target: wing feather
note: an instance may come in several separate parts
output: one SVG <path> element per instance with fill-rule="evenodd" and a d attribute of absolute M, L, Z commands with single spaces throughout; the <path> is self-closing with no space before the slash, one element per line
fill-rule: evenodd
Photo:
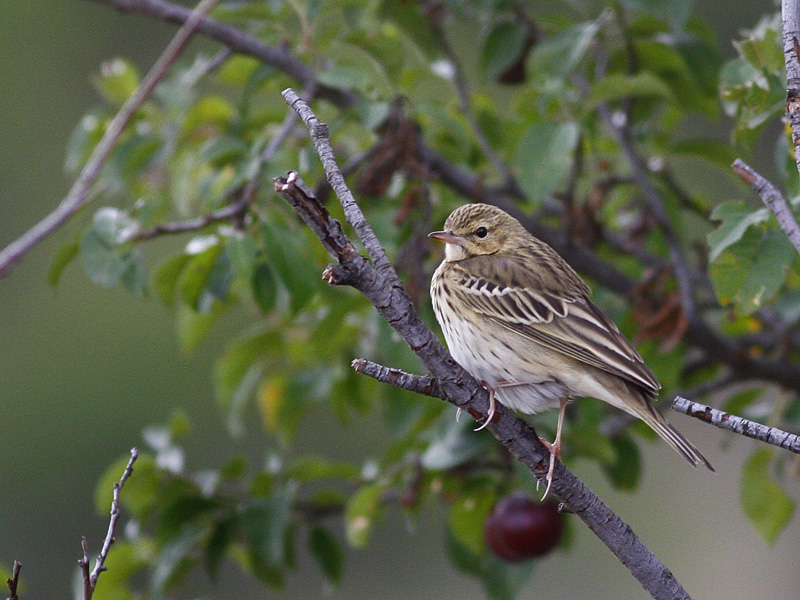
<path fill-rule="evenodd" d="M 603 370 L 617 375 L 641 387 L 649 394 L 655 394 L 661 386 L 638 353 L 610 319 L 588 299 L 589 289 L 570 268 L 568 275 L 573 275 L 580 284 L 559 290 L 549 284 L 559 280 L 531 272 L 520 259 L 504 258 L 502 263 L 486 261 L 486 257 L 475 257 L 461 262 L 453 273 L 453 290 L 470 309 L 491 319 L 509 330 L 535 341 L 546 347 Z"/>

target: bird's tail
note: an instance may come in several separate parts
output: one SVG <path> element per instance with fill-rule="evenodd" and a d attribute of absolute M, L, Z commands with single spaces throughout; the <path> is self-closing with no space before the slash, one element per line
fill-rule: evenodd
<path fill-rule="evenodd" d="M 642 397 L 643 402 L 635 407 L 635 411 L 630 409 L 630 412 L 645 422 L 668 444 L 677 452 L 683 456 L 692 466 L 697 467 L 703 465 L 712 471 L 716 471 L 710 463 L 694 445 L 690 442 L 659 413 L 652 402 L 647 397 Z"/>

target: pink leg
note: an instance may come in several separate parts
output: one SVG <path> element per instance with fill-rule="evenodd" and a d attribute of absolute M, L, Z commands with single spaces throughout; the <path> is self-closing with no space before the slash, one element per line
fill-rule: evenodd
<path fill-rule="evenodd" d="M 551 488 L 556 459 L 560 459 L 560 455 L 562 444 L 562 436 L 563 422 L 568 400 L 569 399 L 565 398 L 560 401 L 560 405 L 557 424 L 557 430 L 555 439 L 552 444 L 542 438 L 539 439 L 548 449 L 550 453 L 549 467 L 546 477 L 547 485 L 542 500 L 545 500 Z M 538 488 L 538 480 L 537 482 L 537 490 Z"/>

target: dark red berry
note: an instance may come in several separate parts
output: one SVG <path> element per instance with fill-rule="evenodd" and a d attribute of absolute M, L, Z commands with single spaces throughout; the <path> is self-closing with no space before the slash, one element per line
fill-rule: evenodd
<path fill-rule="evenodd" d="M 517 492 L 499 500 L 487 518 L 484 531 L 487 545 L 501 559 L 510 562 L 516 562 L 544 555 L 553 549 L 560 539 L 563 527 L 562 515 L 558 513 L 557 505 L 553 503 L 535 503 L 525 493 Z"/>

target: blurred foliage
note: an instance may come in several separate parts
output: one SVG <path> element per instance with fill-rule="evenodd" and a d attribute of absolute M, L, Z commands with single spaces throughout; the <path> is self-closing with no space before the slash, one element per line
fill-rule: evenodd
<path fill-rule="evenodd" d="M 307 552 L 332 584 L 342 579 L 346 565 L 346 547 L 364 548 L 385 510 L 413 515 L 431 501 L 451 506 L 445 545 L 455 567 L 480 580 L 491 598 L 511 598 L 533 571 L 531 564 L 503 565 L 485 550 L 483 520 L 500 494 L 535 483 L 487 432 L 475 433 L 442 404 L 353 374 L 349 361 L 358 356 L 421 373 L 417 358 L 354 290 L 326 287 L 319 278 L 328 258 L 317 239 L 270 189 L 270 178 L 296 169 L 307 182 L 324 181 L 312 144 L 300 128 L 281 145 L 266 166 L 266 176 L 254 202 L 237 218 L 211 222 L 181 238 L 180 249 L 161 244 L 145 254 L 151 228 L 208 214 L 236 201 L 259 169 L 259 157 L 288 113 L 280 93 L 292 80 L 248 56 L 232 55 L 220 64 L 200 54 L 172 71 L 126 129 L 102 174 L 97 209 L 81 233 L 57 253 L 49 278 L 55 287 L 68 263 L 78 258 L 92 282 L 160 302 L 173 313 L 182 349 L 192 353 L 224 313 L 241 305 L 252 314 L 252 326 L 234 335 L 219 356 L 214 376 L 217 397 L 233 437 L 255 427 L 272 441 L 273 454 L 257 465 L 242 457 L 203 471 L 187 471 L 180 440 L 191 429 L 183 416 L 143 432 L 150 452 L 142 455 L 121 497 L 129 522 L 113 549 L 94 598 L 137 598 L 145 572 L 148 598 L 172 597 L 196 567 L 213 577 L 229 562 L 270 588 L 279 588 L 295 566 L 297 552 Z M 682 174 L 688 159 L 695 169 L 727 168 L 735 155 L 748 155 L 783 109 L 785 92 L 778 17 L 767 16 L 735 44 L 739 57 L 723 65 L 712 31 L 692 13 L 693 1 L 620 0 L 601 5 L 560 4 L 534 14 L 527 4 L 503 0 L 451 0 L 431 5 L 385 0 L 229 1 L 216 8 L 214 17 L 291 51 L 318 70 L 318 83 L 353 94 L 357 101 L 345 111 L 324 100 L 314 105 L 330 126 L 341 164 L 351 160 L 366 215 L 405 279 L 422 316 L 433 325 L 426 284 L 436 261 L 423 237 L 465 200 L 401 151 L 400 129 L 389 126 L 397 108 L 416 124 L 403 135 L 417 135 L 448 160 L 473 170 L 486 185 L 501 184 L 459 103 L 449 63 L 430 23 L 434 18 L 445 28 L 470 80 L 472 109 L 482 134 L 511 169 L 525 198 L 521 207 L 552 226 L 565 219 L 573 239 L 642 284 L 642 298 L 676 296 L 674 281 L 655 278 L 642 256 L 667 257 L 665 239 L 644 205 L 625 158 L 597 112 L 606 105 L 640 150 L 683 247 L 714 285 L 697 289 L 707 318 L 732 336 L 758 334 L 764 327 L 764 307 L 792 327 L 800 317 L 800 278 L 791 270 L 798 258 L 767 211 L 754 205 L 749 190 L 723 203 Z M 646 311 L 644 302 L 625 303 L 599 289 L 595 297 L 631 337 L 641 322 L 642 353 L 665 387 L 665 394 L 723 376 L 717 365 L 687 366 L 679 312 Z M 618 489 L 634 491 L 641 474 L 638 443 L 653 436 L 636 425 L 609 438 L 603 432 L 612 414 L 599 401 L 579 401 L 567 422 L 564 459 L 597 462 Z M 325 410 L 343 426 L 359 426 L 369 413 L 380 412 L 387 432 L 385 444 L 357 465 L 304 454 L 293 442 L 309 411 Z M 93 81 L 105 103 L 88 111 L 71 136 L 65 164 L 73 175 L 82 167 L 115 111 L 136 87 L 140 76 L 127 61 L 117 58 L 102 66 Z M 768 474 L 782 459 L 760 449 L 744 467 L 741 500 L 745 512 L 768 542 L 775 540 L 793 513 L 794 502 Z M 760 387 L 728 396 L 728 409 L 790 428 L 800 420 L 796 397 L 777 415 L 765 409 Z M 779 183 L 793 195 L 800 191 L 792 152 L 783 130 L 774 144 Z M 724 115 L 733 119 L 732 143 L 696 136 L 692 124 Z M 112 486 L 126 462 L 120 459 L 98 485 L 97 511 L 107 513 Z M 551 434 L 555 415 L 541 415 L 538 425 Z M 342 210 L 332 201 L 327 208 L 340 219 Z M 261 422 L 247 421 L 255 408 Z"/>

